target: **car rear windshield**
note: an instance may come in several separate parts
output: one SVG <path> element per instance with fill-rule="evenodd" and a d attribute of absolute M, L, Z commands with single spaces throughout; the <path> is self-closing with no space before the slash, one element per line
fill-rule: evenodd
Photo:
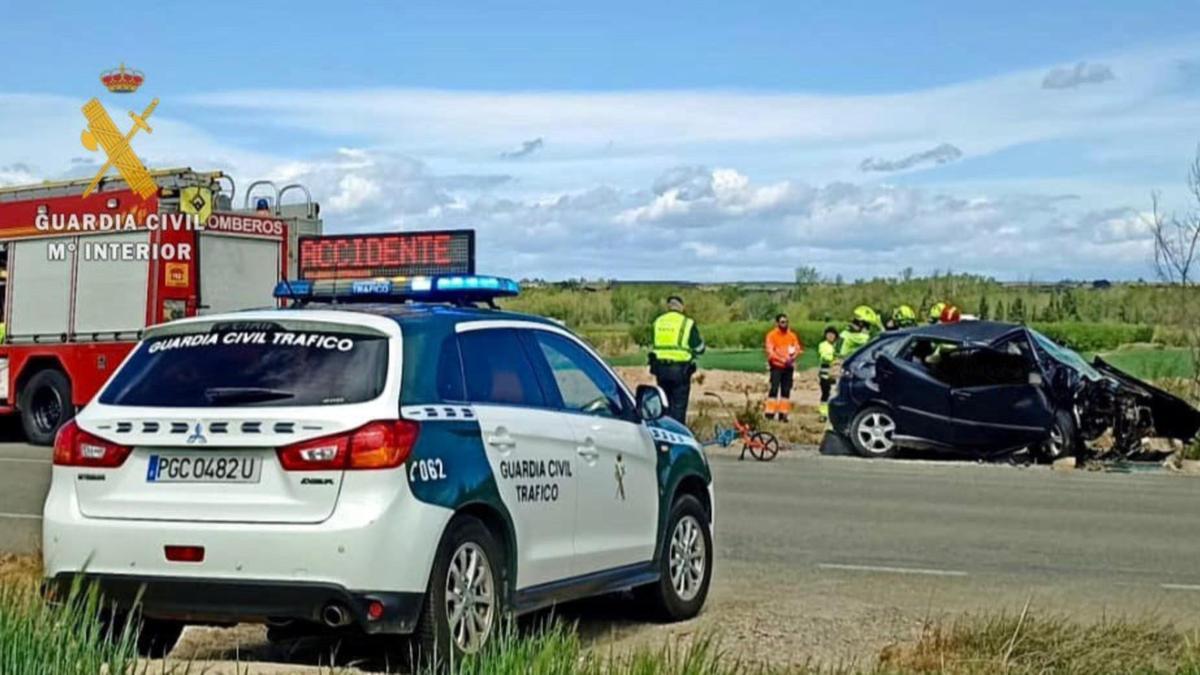
<path fill-rule="evenodd" d="M 346 326 L 306 323 L 302 326 L 287 326 L 272 322 L 263 324 L 214 324 L 203 332 L 176 332 L 152 336 L 142 342 L 99 397 L 103 404 L 130 406 L 188 407 L 271 406 L 314 406 L 364 402 L 380 396 L 387 374 L 387 337 L 382 334 L 348 331 Z"/>

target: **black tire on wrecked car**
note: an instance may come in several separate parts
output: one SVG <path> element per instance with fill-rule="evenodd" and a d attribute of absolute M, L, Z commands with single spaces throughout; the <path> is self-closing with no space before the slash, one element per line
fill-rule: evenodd
<path fill-rule="evenodd" d="M 1048 437 L 1039 448 L 1042 459 L 1052 462 L 1062 458 L 1076 456 L 1080 445 L 1080 441 L 1074 419 L 1070 412 L 1063 410 L 1057 410 Z"/>
<path fill-rule="evenodd" d="M 858 412 L 852 420 L 848 430 L 851 442 L 857 454 L 869 458 L 885 458 L 894 457 L 898 450 L 894 437 L 896 430 L 895 418 L 891 411 L 881 406 L 867 406 Z"/>

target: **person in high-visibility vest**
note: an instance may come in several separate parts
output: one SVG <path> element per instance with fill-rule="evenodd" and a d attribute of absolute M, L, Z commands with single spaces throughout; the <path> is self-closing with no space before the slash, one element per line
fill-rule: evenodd
<path fill-rule="evenodd" d="M 818 374 L 820 390 L 819 418 L 822 423 L 828 419 L 829 401 L 834 381 L 832 370 L 836 357 L 835 344 L 840 336 L 835 326 L 826 326 L 824 333 L 824 338 L 818 346 L 819 367 Z"/>
<path fill-rule="evenodd" d="M 696 369 L 695 358 L 704 352 L 706 347 L 694 320 L 684 314 L 684 302 L 679 296 L 670 296 L 667 301 L 668 311 L 656 318 L 653 324 L 653 346 L 650 356 L 650 369 L 667 398 L 667 414 L 685 425 L 691 379 Z"/>
<path fill-rule="evenodd" d="M 872 308 L 864 305 L 855 308 L 850 326 L 839 334 L 841 344 L 839 355 L 844 358 L 852 354 L 869 341 L 871 337 L 870 326 L 882 328 L 878 315 Z"/>
<path fill-rule="evenodd" d="M 789 328 L 788 317 L 784 314 L 778 314 L 774 328 L 768 331 L 765 337 L 765 349 L 769 370 L 769 393 L 765 405 L 765 414 L 767 419 L 778 419 L 787 423 L 791 410 L 790 394 L 793 386 L 795 363 L 804 350 L 803 345 L 796 333 Z"/>

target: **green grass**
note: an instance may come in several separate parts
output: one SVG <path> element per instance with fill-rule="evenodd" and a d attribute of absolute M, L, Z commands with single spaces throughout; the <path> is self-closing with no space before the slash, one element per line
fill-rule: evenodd
<path fill-rule="evenodd" d="M 136 672 L 135 647 L 127 636 L 115 644 L 103 638 L 101 625 L 96 619 L 99 602 L 96 593 L 81 592 L 77 587 L 61 605 L 50 605 L 42 600 L 32 580 L 0 584 L 0 673 L 28 675 L 57 675 L 61 673 L 123 673 Z"/>
<path fill-rule="evenodd" d="M 1177 348 L 1130 347 L 1100 354 L 1101 358 L 1115 367 L 1138 378 L 1152 380 L 1171 378 L 1191 378 L 1197 370 L 1188 349 Z"/>
<path fill-rule="evenodd" d="M 1196 371 L 1188 350 L 1181 348 L 1130 346 L 1117 350 L 1099 353 L 1101 357 L 1115 367 L 1137 378 L 1152 380 L 1171 378 L 1191 378 Z M 709 349 L 699 360 L 700 368 L 748 372 L 765 372 L 765 359 L 762 351 L 755 349 Z M 647 364 L 645 352 L 636 352 L 607 358 L 610 364 L 616 366 L 642 366 Z M 814 368 L 818 365 L 815 349 L 806 349 L 798 364 L 800 370 Z M 1085 352 L 1084 356 L 1089 362 L 1093 355 Z"/>
<path fill-rule="evenodd" d="M 710 349 L 698 359 L 700 367 L 708 369 L 750 372 L 766 372 L 766 362 L 763 350 L 759 349 Z M 608 358 L 609 364 L 616 366 L 647 366 L 647 357 L 645 352 L 636 352 Z M 817 367 L 817 357 L 815 349 L 806 349 L 798 362 L 798 369 L 803 370 Z"/>
<path fill-rule="evenodd" d="M 1080 675 L 1130 673 L 1200 673 L 1200 635 L 1182 633 L 1170 625 L 1151 619 L 1103 619 L 1094 623 L 1081 623 L 1052 615 L 1040 616 L 1026 612 L 1018 614 L 966 616 L 952 623 L 927 625 L 915 642 L 885 649 L 876 668 L 877 673 L 926 673 L 1031 675 L 1049 673 Z"/>
<path fill-rule="evenodd" d="M 752 653 L 741 657 L 725 649 L 714 633 L 698 633 L 682 639 L 668 639 L 659 647 L 644 646 L 623 650 L 587 645 L 573 627 L 557 622 L 527 630 L 505 630 L 481 652 L 443 670 L 456 675 L 762 675 L 774 673 L 798 673 L 810 675 L 910 675 L 940 673 L 955 675 L 1000 675 L 1166 673 L 1200 675 L 1200 634 L 1182 632 L 1155 619 L 1106 619 L 1091 624 L 1025 611 L 1019 614 L 988 614 L 964 617 L 949 623 L 930 622 L 914 639 L 890 646 L 877 655 L 862 654 L 859 662 L 826 667 L 807 663 L 785 667 L 769 665 L 772 654 Z M 49 605 L 40 598 L 33 577 L 0 579 L 0 673 L 19 675 L 98 674 L 187 673 L 195 663 L 171 662 L 164 668 L 136 660 L 128 637 L 115 645 L 105 640 L 96 617 L 98 602 L 95 594 L 76 591 L 61 605 Z M 249 672 L 250 664 L 238 663 L 235 672 Z M 321 672 L 343 672 L 322 667 Z M 434 672 L 419 668 L 418 675 Z"/>

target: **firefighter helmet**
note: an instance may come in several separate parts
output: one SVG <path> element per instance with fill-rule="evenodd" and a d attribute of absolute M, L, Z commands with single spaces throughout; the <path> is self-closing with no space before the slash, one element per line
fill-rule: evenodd
<path fill-rule="evenodd" d="M 912 307 L 905 304 L 901 304 L 894 309 L 892 315 L 892 319 L 895 325 L 901 327 L 916 325 L 917 321 L 916 314 Z"/>
<path fill-rule="evenodd" d="M 872 325 L 877 327 L 881 326 L 881 322 L 878 313 L 870 307 L 865 305 L 860 305 L 853 310 L 853 320 L 868 325 Z"/>
<path fill-rule="evenodd" d="M 955 323 L 961 320 L 961 312 L 955 305 L 947 304 L 941 312 L 939 319 L 941 323 Z"/>
<path fill-rule="evenodd" d="M 947 307 L 947 303 L 943 302 L 938 302 L 931 306 L 929 310 L 929 323 L 936 323 L 940 321 L 943 310 Z"/>

